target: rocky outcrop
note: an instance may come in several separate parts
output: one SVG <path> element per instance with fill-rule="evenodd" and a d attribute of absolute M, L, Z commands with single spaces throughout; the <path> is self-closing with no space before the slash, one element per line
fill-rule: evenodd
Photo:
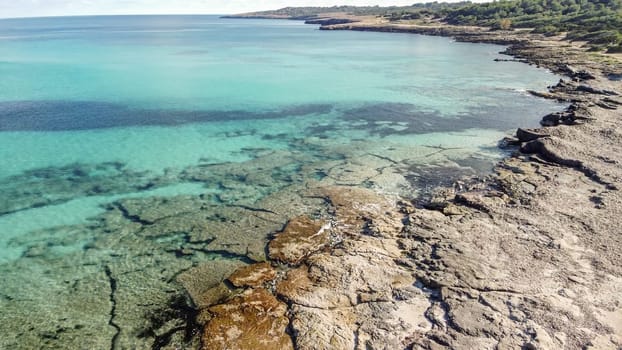
<path fill-rule="evenodd" d="M 293 265 L 299 264 L 304 258 L 328 245 L 330 241 L 329 230 L 331 224 L 320 221 L 312 220 L 305 216 L 295 218 L 289 221 L 282 232 L 278 233 L 275 238 L 271 240 L 268 246 L 268 255 L 273 260 Z"/>
<path fill-rule="evenodd" d="M 550 136 L 543 131 L 542 130 L 518 128 L 516 132 L 516 136 L 519 142 L 527 142 L 535 140 L 541 138 Z"/>
<path fill-rule="evenodd" d="M 226 279 L 236 287 L 240 287 L 244 288 L 249 287 L 254 288 L 263 285 L 264 283 L 275 279 L 277 275 L 277 271 L 267 262 L 254 264 L 239 268 Z"/>
<path fill-rule="evenodd" d="M 393 200 L 366 189 L 347 187 L 316 188 L 317 195 L 322 195 L 330 202 L 332 215 L 328 219 L 334 224 L 324 228 L 328 235 L 336 238 L 322 250 L 305 250 L 304 254 L 294 255 L 301 266 L 289 269 L 282 278 L 276 280 L 275 294 L 288 305 L 291 331 L 295 349 L 353 349 L 359 344 L 367 344 L 371 347 L 389 346 L 399 348 L 408 345 L 410 336 L 418 329 L 431 327 L 424 314 L 427 296 L 415 286 L 412 271 L 398 263 L 402 255 L 397 240 L 403 226 L 404 213 L 413 209 L 406 202 L 398 204 Z M 302 238 L 316 234 L 321 228 L 321 222 L 314 222 L 307 218 L 298 218 L 291 221 L 284 231 L 307 232 Z M 239 299 L 234 298 L 224 304 L 228 308 L 239 304 Z M 210 326 L 213 320 L 206 326 L 205 333 L 217 331 Z M 264 268 L 259 266 L 252 275 Z M 271 243 L 279 239 L 281 232 Z"/>
<path fill-rule="evenodd" d="M 213 317 L 207 324 L 204 331 L 202 341 L 202 349 L 208 350 L 219 349 L 244 350 L 248 349 L 267 350 L 286 350 L 293 349 L 292 340 L 285 331 L 290 321 L 285 316 L 287 309 L 285 304 L 277 300 L 274 296 L 263 288 L 248 290 L 224 304 L 213 306 L 209 310 Z"/>
<path fill-rule="evenodd" d="M 318 24 L 322 26 L 336 25 L 340 24 L 355 23 L 359 21 L 347 18 L 315 18 L 313 19 L 309 19 L 305 21 L 305 24 Z"/>

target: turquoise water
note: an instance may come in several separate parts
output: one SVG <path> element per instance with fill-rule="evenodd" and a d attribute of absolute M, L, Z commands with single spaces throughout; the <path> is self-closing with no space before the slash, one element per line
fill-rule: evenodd
<path fill-rule="evenodd" d="M 297 21 L 219 19 L 213 16 L 119 16 L 0 20 L 0 275 L 6 283 L 0 289 L 1 330 L 10 335 L 0 341 L 0 348 L 92 348 L 111 347 L 143 348 L 162 343 L 189 344 L 185 336 L 158 337 L 166 327 L 182 322 L 179 313 L 164 312 L 171 304 L 170 294 L 183 295 L 193 289 L 177 276 L 195 267 L 262 260 L 267 238 L 295 214 L 323 215 L 323 202 L 300 195 L 303 189 L 334 185 L 363 186 L 392 195 L 418 198 L 438 184 L 449 184 L 460 176 L 487 173 L 503 154 L 496 142 L 519 126 L 536 126 L 541 116 L 564 107 L 526 94 L 527 89 L 539 90 L 559 79 L 545 70 L 513 62 L 494 62 L 502 46 L 460 43 L 444 38 L 404 34 L 321 31 Z M 159 314 L 170 315 L 168 319 L 153 321 Z"/>
<path fill-rule="evenodd" d="M 236 148 L 251 145 L 282 148 L 280 144 L 261 142 L 256 136 L 232 140 L 227 137 L 215 138 L 237 128 L 248 129 L 251 120 L 255 129 L 285 133 L 309 125 L 311 118 L 288 119 L 288 109 L 299 109 L 300 117 L 327 117 L 366 104 L 409 104 L 392 108 L 410 108 L 431 113 L 433 118 L 478 114 L 489 120 L 466 121 L 457 129 L 478 128 L 505 131 L 520 125 L 534 124 L 541 112 L 556 106 L 527 96 L 521 91 L 541 88 L 556 79 L 552 74 L 517 63 L 492 63 L 500 48 L 496 46 L 455 43 L 448 39 L 401 34 L 338 32 L 327 33 L 295 21 L 239 20 L 187 16 L 130 17 L 83 17 L 55 19 L 5 20 L 0 22 L 0 77 L 0 158 L 13 160 L 0 169 L 0 176 L 16 174 L 29 169 L 78 162 L 120 161 L 132 164 L 133 168 L 154 170 L 192 165 L 201 157 L 213 157 L 215 161 L 240 160 L 231 154 Z M 499 107 L 496 115 L 482 109 Z M 146 145 L 158 146 L 158 152 L 148 149 Z M 228 121 L 238 118 L 244 120 L 235 124 Z M 442 125 L 430 131 L 444 131 Z"/>

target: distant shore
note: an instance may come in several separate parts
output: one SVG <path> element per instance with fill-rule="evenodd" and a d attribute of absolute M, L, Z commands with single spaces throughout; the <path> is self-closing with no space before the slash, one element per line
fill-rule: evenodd
<path fill-rule="evenodd" d="M 441 23 L 387 22 L 377 18 L 333 14 L 304 19 L 324 30 L 351 30 L 411 33 L 452 37 L 459 41 L 507 45 L 507 58 L 544 67 L 565 77 L 558 83 L 531 94 L 570 103 L 565 111 L 543 116 L 539 129 L 518 129 L 515 136 L 500 143 L 515 152 L 496 166 L 494 173 L 485 178 L 464 179 L 451 188 L 439 188 L 431 200 L 419 207 L 400 199 L 385 198 L 369 191 L 334 187 L 320 194 L 336 208 L 333 226 L 345 232 L 338 243 L 331 244 L 324 224 L 296 218 L 270 243 L 271 259 L 297 266 L 278 277 L 268 264 L 260 264 L 229 278 L 234 282 L 247 275 L 275 280 L 276 288 L 265 290 L 255 284 L 240 295 L 214 308 L 203 338 L 205 348 L 241 345 L 226 335 L 231 309 L 248 318 L 244 308 L 253 305 L 271 315 L 249 321 L 269 325 L 269 332 L 256 331 L 253 346 L 264 343 L 284 349 L 357 349 L 361 348 L 464 349 L 504 348 L 543 349 L 619 349 L 622 345 L 622 236 L 622 120 L 619 115 L 622 104 L 622 63 L 618 56 L 589 52 L 579 44 L 522 30 L 492 31 L 487 28 L 452 26 Z M 235 18 L 289 18 L 287 17 L 240 15 Z M 252 325 L 236 324 L 236 330 L 256 329 Z"/>

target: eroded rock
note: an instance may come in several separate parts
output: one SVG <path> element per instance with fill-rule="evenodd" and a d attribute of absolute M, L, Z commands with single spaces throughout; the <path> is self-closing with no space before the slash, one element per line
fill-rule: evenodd
<path fill-rule="evenodd" d="M 549 135 L 545 133 L 540 130 L 536 129 L 518 128 L 516 132 L 516 135 L 519 141 L 523 142 L 527 142 L 532 141 L 536 139 L 549 136 Z"/>
<path fill-rule="evenodd" d="M 278 233 L 275 238 L 271 240 L 268 246 L 269 254 L 270 258 L 278 261 L 294 265 L 298 264 L 308 255 L 321 249 L 330 243 L 329 234 L 330 224 L 317 220 L 313 220 L 305 216 L 300 216 L 289 221 L 282 232 Z"/>
<path fill-rule="evenodd" d="M 202 338 L 202 349 L 207 350 L 220 349 L 243 350 L 249 349 L 266 350 L 288 350 L 293 349 L 292 341 L 286 331 L 289 321 L 285 314 L 288 307 L 263 288 L 248 290 L 224 304 L 208 308 L 213 317 L 205 327 Z"/>
<path fill-rule="evenodd" d="M 228 277 L 228 279 L 235 287 L 258 287 L 266 282 L 274 279 L 277 275 L 276 270 L 267 262 L 262 262 L 238 268 L 235 272 Z"/>

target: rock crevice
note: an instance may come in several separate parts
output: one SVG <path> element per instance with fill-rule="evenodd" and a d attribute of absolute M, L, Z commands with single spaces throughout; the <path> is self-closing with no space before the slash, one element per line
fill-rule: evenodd
<path fill-rule="evenodd" d="M 121 333 L 121 328 L 115 321 L 117 305 L 116 293 L 117 289 L 117 281 L 114 277 L 109 266 L 104 266 L 104 271 L 109 283 L 110 287 L 109 299 L 111 304 L 110 314 L 109 312 L 110 318 L 107 324 L 115 329 L 115 333 L 111 339 L 110 350 L 114 350 L 117 349 L 117 340 Z"/>

